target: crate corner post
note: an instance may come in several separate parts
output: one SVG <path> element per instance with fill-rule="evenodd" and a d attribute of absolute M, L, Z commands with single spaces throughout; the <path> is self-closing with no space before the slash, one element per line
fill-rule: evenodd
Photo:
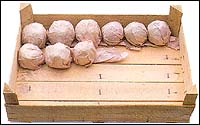
<path fill-rule="evenodd" d="M 179 34 L 181 24 L 181 20 L 183 13 L 182 14 L 182 9 L 181 5 L 170 5 L 170 9 L 169 14 L 168 21 L 172 34 L 173 35 L 177 37 Z"/>
<path fill-rule="evenodd" d="M 20 15 L 21 23 L 20 21 L 22 29 L 25 25 L 26 25 L 33 22 L 34 21 L 33 18 L 33 12 L 31 4 L 27 3 L 20 3 Z"/>
<path fill-rule="evenodd" d="M 186 105 L 195 105 L 195 102 L 198 94 L 197 90 L 196 85 L 193 85 L 189 91 L 187 91 L 185 96 L 183 104 Z"/>
<path fill-rule="evenodd" d="M 9 85 L 5 83 L 4 86 L 3 95 L 4 93 L 5 103 L 7 105 L 19 105 L 18 98 L 17 99 L 17 94 L 14 92 L 12 90 Z"/>

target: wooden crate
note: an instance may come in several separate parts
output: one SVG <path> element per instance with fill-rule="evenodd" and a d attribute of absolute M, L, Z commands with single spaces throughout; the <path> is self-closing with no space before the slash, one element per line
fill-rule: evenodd
<path fill-rule="evenodd" d="M 23 121 L 27 122 L 38 121 L 81 121 L 104 122 L 164 122 L 188 122 L 195 106 L 195 102 L 197 95 L 196 85 L 192 85 L 189 63 L 181 20 L 182 14 L 180 6 L 170 6 L 170 11 L 168 15 L 119 15 L 65 14 L 33 14 L 31 4 L 21 4 L 20 9 L 21 24 L 19 31 L 9 84 L 5 84 L 4 89 L 5 105 L 9 121 Z M 152 21 L 157 19 L 166 21 L 170 26 L 173 35 L 179 37 L 180 41 L 180 51 L 176 51 L 166 47 L 153 48 L 149 47 L 144 48 L 139 52 L 131 51 L 127 50 L 123 47 L 117 47 L 120 49 L 129 52 L 128 58 L 121 62 L 117 63 L 113 63 L 95 64 L 88 68 L 73 64 L 71 68 L 66 70 L 59 70 L 50 68 L 45 65 L 40 69 L 35 71 L 27 70 L 18 67 L 17 58 L 18 51 L 21 45 L 21 29 L 27 24 L 35 21 L 43 24 L 47 29 L 54 20 L 63 19 L 71 21 L 74 26 L 82 19 L 91 18 L 96 20 L 101 27 L 107 22 L 115 20 L 119 21 L 124 26 L 133 21 L 138 21 L 143 23 L 147 26 Z"/>

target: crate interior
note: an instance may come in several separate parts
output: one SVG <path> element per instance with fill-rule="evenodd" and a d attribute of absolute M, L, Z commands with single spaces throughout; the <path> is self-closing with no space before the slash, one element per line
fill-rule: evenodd
<path fill-rule="evenodd" d="M 44 65 L 38 70 L 33 71 L 24 69 L 19 67 L 17 74 L 16 91 L 19 101 L 59 101 L 98 101 L 107 102 L 126 101 L 130 102 L 139 101 L 146 102 L 150 101 L 161 102 L 183 102 L 184 98 L 184 89 L 182 68 L 180 62 L 180 56 L 179 52 L 165 47 L 157 48 L 143 48 L 141 52 L 130 51 L 121 47 L 119 48 L 130 53 L 127 59 L 119 63 L 113 63 L 95 64 L 88 68 L 74 64 L 69 69 L 65 70 L 61 70 L 49 68 L 47 65 Z"/>
<path fill-rule="evenodd" d="M 183 70 L 181 62 L 182 57 L 179 50 L 175 50 L 165 47 L 154 48 L 152 47 L 145 47 L 140 51 L 132 51 L 128 50 L 124 47 L 120 47 L 116 47 L 121 50 L 129 52 L 128 58 L 118 63 L 110 63 L 94 64 L 88 68 L 74 64 L 73 63 L 69 69 L 62 70 L 50 68 L 45 64 L 38 70 L 33 71 L 24 69 L 18 66 L 15 90 L 20 104 L 27 105 L 34 103 L 35 105 L 39 105 L 47 103 L 70 102 L 136 102 L 147 103 L 151 102 L 167 104 L 169 103 L 180 104 L 184 101 L 184 87 Z M 69 19 L 75 25 L 78 21 L 73 15 L 59 15 L 34 15 L 34 21 L 43 23 L 47 29 L 53 20 L 62 19 Z M 114 16 L 108 20 L 109 15 L 103 17 L 104 22 L 100 20 L 96 20 L 101 22 L 100 26 L 111 20 L 116 20 L 125 25 L 130 22 L 136 20 L 129 18 L 132 16 L 123 16 L 119 18 L 119 16 Z M 163 15 L 164 16 L 150 16 L 147 22 L 156 19 L 161 19 L 165 20 L 167 16 Z M 93 14 L 85 17 L 78 17 L 81 19 L 95 17 Z M 100 15 L 96 17 L 100 19 Z"/>
<path fill-rule="evenodd" d="M 24 69 L 18 66 L 15 86 L 15 90 L 20 105 L 30 105 L 34 103 L 34 105 L 56 104 L 71 103 L 93 103 L 122 102 L 120 103 L 126 102 L 126 104 L 133 102 L 136 104 L 147 104 L 151 103 L 158 104 L 174 104 L 181 105 L 184 100 L 185 95 L 184 90 L 185 86 L 183 69 L 181 60 L 182 56 L 179 50 L 175 50 L 165 47 L 154 48 L 152 47 L 145 47 L 140 51 L 132 51 L 128 50 L 124 47 L 116 47 L 121 50 L 129 52 L 128 58 L 118 63 L 110 63 L 94 64 L 88 68 L 74 64 L 72 64 L 70 69 L 61 70 L 50 68 L 45 64 L 38 70 L 33 71 Z M 33 21 L 41 23 L 48 29 L 48 28 L 54 20 L 64 19 L 72 22 L 74 26 L 82 19 L 92 18 L 96 20 L 101 27 L 106 23 L 110 21 L 117 21 L 121 22 L 124 28 L 129 23 L 133 21 L 138 21 L 147 25 L 152 21 L 157 19 L 164 20 L 169 23 L 173 35 L 177 36 L 180 26 L 174 26 L 170 21 L 170 15 L 71 15 L 37 14 L 33 16 Z M 17 43 L 19 47 L 21 46 L 19 41 L 21 41 L 20 36 Z"/>

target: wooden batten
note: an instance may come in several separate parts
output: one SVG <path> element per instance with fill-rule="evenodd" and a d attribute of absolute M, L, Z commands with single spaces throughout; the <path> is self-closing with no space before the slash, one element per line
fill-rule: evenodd
<path fill-rule="evenodd" d="M 119 106 L 111 106 L 113 105 L 107 106 L 100 105 L 92 106 L 33 106 L 28 106 L 18 105 L 20 106 L 12 105 L 6 105 L 6 108 L 9 113 L 9 117 L 8 117 L 10 121 L 22 121 L 26 122 L 41 121 L 47 121 L 51 122 L 58 121 L 90 121 L 95 122 L 99 121 L 104 122 L 113 122 L 111 121 L 120 122 L 189 122 L 189 118 L 191 113 L 193 109 L 193 107 L 171 106 L 161 106 L 157 105 L 151 106 L 137 106 L 133 105 L 125 106 L 127 105 Z"/>
<path fill-rule="evenodd" d="M 168 23 L 170 27 L 172 34 L 173 35 L 177 37 L 178 37 L 180 29 L 181 23 L 182 13 L 183 15 L 182 10 L 180 5 L 171 5 L 170 8 L 169 16 L 168 19 Z"/>
<path fill-rule="evenodd" d="M 12 66 L 10 74 L 9 83 L 10 84 L 6 84 L 5 82 L 4 86 L 4 90 L 3 92 L 5 100 L 5 103 L 9 105 L 9 104 L 12 105 L 19 105 L 17 94 L 15 92 L 16 83 L 18 68 L 19 68 L 18 59 L 17 60 L 19 48 L 21 47 L 21 26 L 19 26 L 19 29 L 16 41 L 15 49 L 14 53 Z"/>
<path fill-rule="evenodd" d="M 195 105 L 195 101 L 198 94 L 197 92 L 196 85 L 193 85 L 192 81 L 191 72 L 190 66 L 189 59 L 187 52 L 187 48 L 186 46 L 184 33 L 182 24 L 180 27 L 179 37 L 180 45 L 180 47 L 181 59 L 183 71 L 183 76 L 184 80 L 185 88 L 184 87 L 185 97 L 183 103 L 185 105 Z"/>
<path fill-rule="evenodd" d="M 192 105 L 196 104 L 195 103 L 196 98 L 198 94 L 197 92 L 196 85 L 193 85 L 192 81 L 191 72 L 189 61 L 189 57 L 188 57 L 186 44 L 185 39 L 183 28 L 182 24 L 180 27 L 179 37 L 180 45 L 180 47 L 181 59 L 183 71 L 183 76 L 184 80 L 185 88 L 184 87 L 185 96 L 183 104 Z"/>
<path fill-rule="evenodd" d="M 12 66 L 10 76 L 9 82 L 9 86 L 13 91 L 14 93 L 15 91 L 15 89 L 16 83 L 15 83 L 17 78 L 17 74 L 19 66 L 17 56 L 18 58 L 18 52 L 21 46 L 21 26 L 19 26 L 19 29 L 16 41 L 15 50 L 13 56 L 14 54 L 13 59 Z"/>
<path fill-rule="evenodd" d="M 97 15 L 91 14 L 34 14 L 34 21 L 40 23 L 41 23 L 45 26 L 44 27 L 48 29 L 51 24 L 56 20 L 66 20 L 70 21 L 73 25 L 74 26 L 76 26 L 78 22 L 82 20 L 83 19 L 92 19 L 96 20 L 100 27 L 102 27 L 107 23 L 113 21 L 119 21 L 122 25 L 124 27 L 130 23 L 131 22 L 135 21 L 143 23 L 147 26 L 149 23 L 153 21 L 159 19 L 157 20 L 162 20 L 167 21 L 168 17 L 168 15 L 135 15 L 117 14 L 95 14 Z"/>
<path fill-rule="evenodd" d="M 22 28 L 26 25 L 33 22 L 33 13 L 31 4 L 25 3 L 21 3 L 20 6 L 20 19 Z"/>
<path fill-rule="evenodd" d="M 4 88 L 3 95 L 4 93 L 5 102 L 6 104 L 15 105 L 19 105 L 18 99 L 16 93 L 13 92 L 11 88 L 10 88 L 8 84 L 5 83 Z"/>

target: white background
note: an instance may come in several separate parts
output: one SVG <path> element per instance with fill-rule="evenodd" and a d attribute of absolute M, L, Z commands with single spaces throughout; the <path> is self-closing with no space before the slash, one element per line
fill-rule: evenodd
<path fill-rule="evenodd" d="M 169 4 L 177 4 L 182 5 L 183 14 L 182 21 L 184 27 L 184 31 L 186 39 L 186 43 L 188 51 L 193 83 L 197 85 L 198 91 L 199 94 L 199 2 L 139 2 L 81 2 L 75 1 L 77 2 L 31 2 L 33 10 L 33 13 L 89 13 L 93 14 L 98 13 L 108 13 L 115 14 L 113 13 L 119 14 L 124 13 L 128 14 L 132 13 L 141 14 L 157 14 L 159 13 L 168 14 L 169 10 Z M 16 36 L 18 31 L 19 25 L 19 2 L 1 2 L 1 27 L 2 25 L 1 32 L 1 118 L 1 123 L 17 123 L 15 122 L 10 122 L 7 120 L 7 116 L 4 105 L 3 88 L 5 82 L 8 82 L 12 61 L 16 40 Z M 199 123 L 199 95 L 196 101 L 196 106 L 191 116 L 190 123 Z"/>

